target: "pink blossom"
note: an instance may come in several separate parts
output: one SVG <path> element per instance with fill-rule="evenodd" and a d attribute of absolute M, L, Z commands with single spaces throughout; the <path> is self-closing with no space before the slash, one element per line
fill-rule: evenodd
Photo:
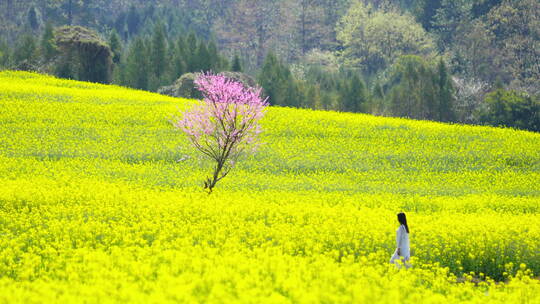
<path fill-rule="evenodd" d="M 195 148 L 212 160 L 216 162 L 216 169 L 211 177 L 205 181 L 205 186 L 210 192 L 217 182 L 228 174 L 243 153 L 255 151 L 258 141 L 258 135 L 262 132 L 259 122 L 264 115 L 265 109 L 268 104 L 266 99 L 262 97 L 262 88 L 245 87 L 242 83 L 219 74 L 215 75 L 209 73 L 200 75 L 194 82 L 203 95 L 203 102 L 184 112 L 182 118 L 175 121 L 173 125 L 185 133 Z"/>

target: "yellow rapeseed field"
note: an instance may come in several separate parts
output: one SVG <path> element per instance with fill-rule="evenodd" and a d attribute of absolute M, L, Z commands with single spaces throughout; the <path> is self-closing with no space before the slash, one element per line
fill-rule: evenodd
<path fill-rule="evenodd" d="M 341 113 L 271 107 L 263 121 L 262 147 L 256 155 L 246 158 L 219 184 L 211 196 L 202 191 L 202 183 L 209 167 L 188 144 L 187 139 L 172 126 L 169 120 L 191 101 L 118 87 L 63 80 L 37 74 L 5 71 L 0 73 L 0 303 L 98 303 L 121 302 L 146 303 L 400 303 L 540 303 L 540 134 L 500 128 L 455 125 Z M 406 211 L 411 229 L 412 269 L 399 269 L 387 263 L 395 247 L 396 213 Z"/>

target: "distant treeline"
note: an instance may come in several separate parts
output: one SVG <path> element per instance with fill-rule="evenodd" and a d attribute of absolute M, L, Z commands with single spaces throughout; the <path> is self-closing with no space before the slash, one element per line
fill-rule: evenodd
<path fill-rule="evenodd" d="M 0 22 L 0 68 L 35 70 L 69 78 L 116 84 L 152 91 L 170 84 L 186 73 L 205 71 L 241 71 L 254 77 L 275 105 L 365 113 L 442 121 L 501 125 L 540 131 L 540 3 L 536 0 L 220 0 L 107 1 L 103 0 L 69 1 L 6 0 L 0 6 L 3 16 Z"/>

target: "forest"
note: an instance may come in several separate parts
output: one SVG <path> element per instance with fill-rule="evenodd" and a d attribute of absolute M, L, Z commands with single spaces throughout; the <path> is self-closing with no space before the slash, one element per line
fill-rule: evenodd
<path fill-rule="evenodd" d="M 64 78 L 114 84 L 150 91 L 167 92 L 176 85 L 182 86 L 199 71 L 229 72 L 261 86 L 272 105 L 350 112 L 448 122 L 501 126 L 540 131 L 540 2 L 535 0 L 174 0 L 2 0 L 0 4 L 0 69 L 36 71 Z M 182 97 L 194 97 L 180 89 L 172 90 Z"/>

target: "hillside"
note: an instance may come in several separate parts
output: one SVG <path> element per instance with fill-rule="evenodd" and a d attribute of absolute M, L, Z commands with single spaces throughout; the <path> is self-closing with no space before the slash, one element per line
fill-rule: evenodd
<path fill-rule="evenodd" d="M 526 268 L 540 275 L 540 134 L 501 128 L 456 125 L 354 114 L 271 107 L 264 119 L 263 146 L 256 155 L 244 160 L 209 196 L 202 192 L 202 182 L 208 170 L 181 134 L 173 129 L 168 120 L 191 101 L 118 87 L 57 79 L 36 74 L 0 71 L 0 290 L 0 302 L 95 302 L 163 302 L 227 302 L 312 303 L 383 302 L 394 303 L 399 299 L 454 303 L 462 301 L 503 303 L 540 300 L 540 281 L 527 279 Z M 387 263 L 395 245 L 396 213 L 404 210 L 409 218 L 414 268 L 400 272 Z M 482 280 L 485 275 L 508 284 L 490 284 L 491 278 L 477 286 L 467 280 L 470 272 Z"/>

